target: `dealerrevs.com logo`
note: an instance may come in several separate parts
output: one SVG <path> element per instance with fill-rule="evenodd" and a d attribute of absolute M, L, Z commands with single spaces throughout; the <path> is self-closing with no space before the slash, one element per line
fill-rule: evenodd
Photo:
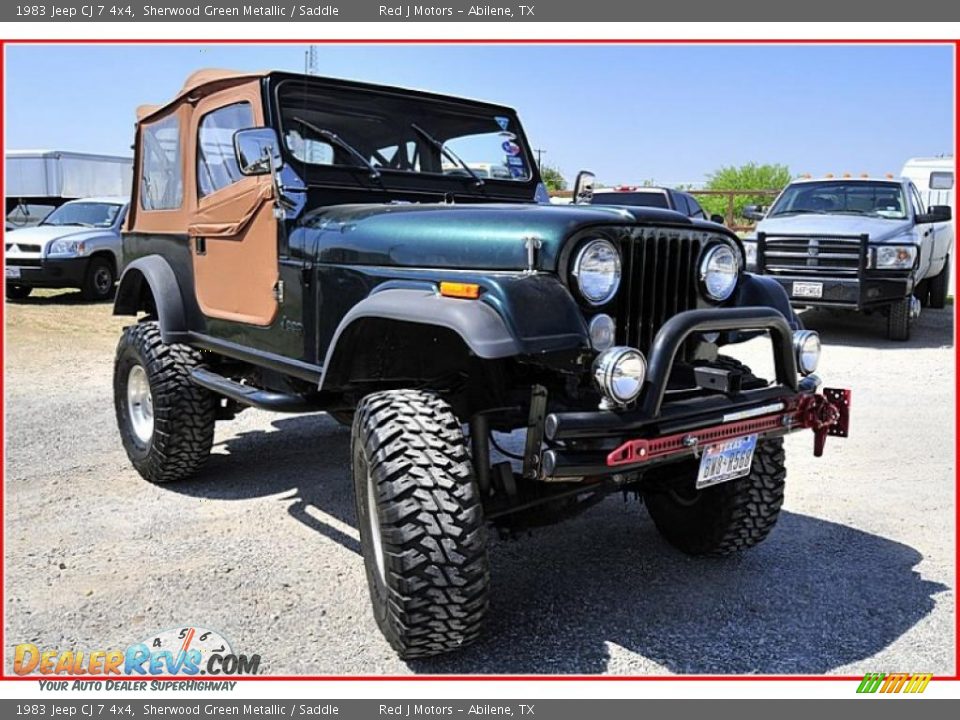
<path fill-rule="evenodd" d="M 932 674 L 916 673 L 867 673 L 857 689 L 856 693 L 871 693 L 894 694 L 900 693 L 911 694 L 923 693 L 932 678 Z"/>
<path fill-rule="evenodd" d="M 215 631 L 198 627 L 180 627 L 157 633 L 140 642 L 121 649 L 68 650 L 42 649 L 30 642 L 15 646 L 13 668 L 17 675 L 38 674 L 42 675 L 93 676 L 156 676 L 160 675 L 213 676 L 254 675 L 259 673 L 260 654 L 236 654 L 221 634 Z"/>

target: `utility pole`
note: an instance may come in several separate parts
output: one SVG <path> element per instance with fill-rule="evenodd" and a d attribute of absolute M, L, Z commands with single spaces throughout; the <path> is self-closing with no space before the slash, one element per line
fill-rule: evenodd
<path fill-rule="evenodd" d="M 538 169 L 542 172 L 542 154 L 546 154 L 548 152 L 544 149 L 538 148 L 534 148 L 534 152 L 536 152 L 537 156 L 537 161 Z"/>

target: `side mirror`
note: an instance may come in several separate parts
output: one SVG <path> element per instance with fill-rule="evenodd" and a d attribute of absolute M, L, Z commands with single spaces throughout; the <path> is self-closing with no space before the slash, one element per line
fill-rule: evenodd
<path fill-rule="evenodd" d="M 576 177 L 573 192 L 573 204 L 591 204 L 594 193 L 595 181 L 595 176 L 592 172 L 586 171 L 580 171 Z"/>
<path fill-rule="evenodd" d="M 916 224 L 929 224 L 943 222 L 949 222 L 952 218 L 952 207 L 944 205 L 933 205 L 928 208 L 928 213 L 916 214 Z"/>
<path fill-rule="evenodd" d="M 751 204 L 744 207 L 743 214 L 744 218 L 755 221 L 759 221 L 764 218 L 766 209 L 764 206 Z"/>
<path fill-rule="evenodd" d="M 272 128 L 251 128 L 235 131 L 233 138 L 234 149 L 240 172 L 246 176 L 271 174 L 282 166 L 282 159 L 278 137 Z"/>
<path fill-rule="evenodd" d="M 723 225 L 725 222 L 725 217 L 719 214 L 711 214 L 710 217 L 710 221 L 714 223 Z"/>

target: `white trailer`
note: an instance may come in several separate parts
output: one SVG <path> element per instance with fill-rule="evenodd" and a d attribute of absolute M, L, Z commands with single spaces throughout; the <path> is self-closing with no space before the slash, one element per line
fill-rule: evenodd
<path fill-rule="evenodd" d="M 40 222 L 46 214 L 69 200 L 100 196 L 130 196 L 133 178 L 133 159 L 127 157 L 54 150 L 11 150 L 5 154 L 4 186 L 6 225 L 8 229 L 29 226 Z"/>

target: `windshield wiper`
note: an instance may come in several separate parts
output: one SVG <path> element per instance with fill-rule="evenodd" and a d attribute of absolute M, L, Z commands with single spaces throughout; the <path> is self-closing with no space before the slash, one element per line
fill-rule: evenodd
<path fill-rule="evenodd" d="M 458 156 L 441 142 L 415 123 L 411 123 L 411 128 L 449 159 L 458 165 L 470 175 L 477 187 L 482 187 L 485 181 Z"/>
<path fill-rule="evenodd" d="M 372 179 L 381 179 L 381 172 L 366 157 L 350 144 L 335 133 L 327 129 L 318 127 L 298 117 L 294 116 L 292 119 L 299 124 L 346 151 L 355 159 L 368 168 Z"/>
<path fill-rule="evenodd" d="M 68 222 L 54 223 L 42 222 L 39 224 L 43 225 L 59 227 L 76 226 L 90 228 L 96 227 L 96 225 L 90 223 L 76 222 Z"/>

